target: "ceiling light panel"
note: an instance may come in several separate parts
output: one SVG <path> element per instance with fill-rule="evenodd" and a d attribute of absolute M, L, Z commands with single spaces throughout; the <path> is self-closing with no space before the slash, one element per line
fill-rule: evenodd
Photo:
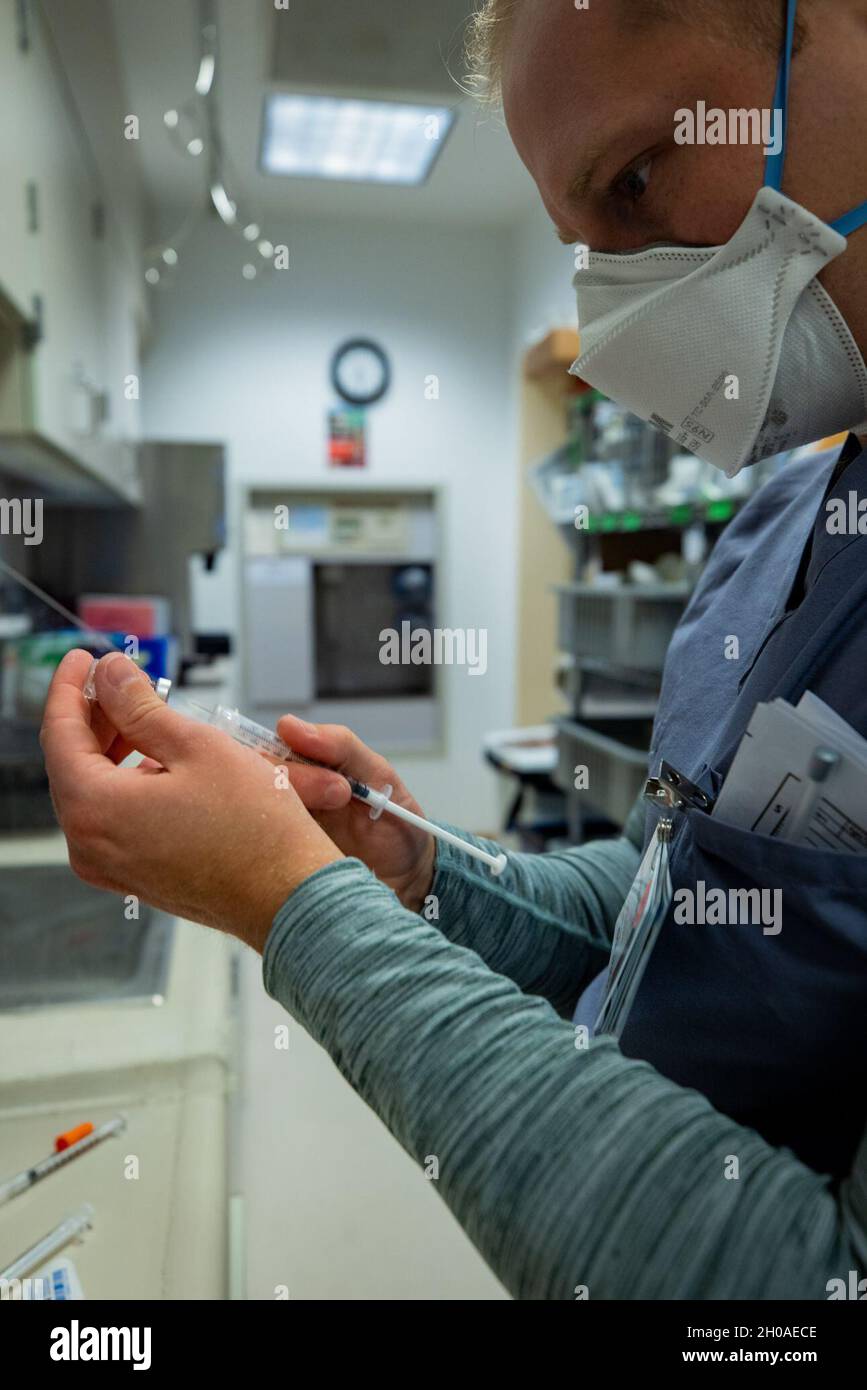
<path fill-rule="evenodd" d="M 453 124 L 454 114 L 446 107 L 272 92 L 266 96 L 261 161 L 262 171 L 286 176 L 418 186 L 425 181 Z"/>

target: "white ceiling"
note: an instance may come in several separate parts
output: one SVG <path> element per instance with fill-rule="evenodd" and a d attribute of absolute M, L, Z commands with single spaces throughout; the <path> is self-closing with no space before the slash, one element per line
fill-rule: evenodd
<path fill-rule="evenodd" d="M 246 216 L 289 220 L 301 217 L 402 221 L 488 227 L 512 226 L 534 203 L 533 184 L 514 152 L 499 115 L 483 113 L 449 80 L 446 63 L 460 76 L 460 28 L 473 0 L 290 0 L 288 10 L 275 10 L 273 0 L 217 0 L 221 59 L 218 74 L 222 137 L 235 181 L 228 190 Z M 386 97 L 434 97 L 456 107 L 459 116 L 427 183 L 421 188 L 388 188 L 266 176 L 257 171 L 264 91 L 274 85 L 291 91 L 303 88 L 293 77 L 301 70 L 316 76 L 306 90 L 347 91 Z M 206 197 L 205 161 L 182 156 L 169 141 L 162 118 L 166 109 L 180 107 L 193 93 L 199 53 L 197 0 L 110 0 L 129 112 L 139 116 L 142 134 L 137 149 L 146 194 L 159 230 L 166 231 L 179 212 Z M 293 55 L 292 24 L 297 32 L 297 56 Z"/>

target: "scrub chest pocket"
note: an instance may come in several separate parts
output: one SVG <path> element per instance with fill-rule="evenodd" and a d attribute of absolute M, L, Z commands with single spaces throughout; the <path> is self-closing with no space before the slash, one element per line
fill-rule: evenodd
<path fill-rule="evenodd" d="M 786 1144 L 814 1169 L 842 1178 L 849 1170 L 867 1119 L 867 1051 L 865 1044 L 867 969 L 867 857 L 813 849 L 727 825 L 696 809 L 676 813 L 670 868 L 674 897 L 622 1036 L 623 1053 L 645 1059 L 678 1083 L 701 1090 L 718 1109 L 758 1131 L 773 1144 Z"/>

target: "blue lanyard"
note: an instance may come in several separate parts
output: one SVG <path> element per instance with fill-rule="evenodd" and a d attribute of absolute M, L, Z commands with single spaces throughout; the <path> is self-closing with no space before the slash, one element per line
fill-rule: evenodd
<path fill-rule="evenodd" d="M 786 30 L 774 98 L 774 109 L 782 112 L 782 138 L 780 152 L 766 157 L 764 185 L 781 192 L 787 136 L 789 89 L 797 7 L 797 0 L 787 0 Z M 867 223 L 867 200 L 859 206 L 829 224 L 833 229 L 845 237 Z"/>

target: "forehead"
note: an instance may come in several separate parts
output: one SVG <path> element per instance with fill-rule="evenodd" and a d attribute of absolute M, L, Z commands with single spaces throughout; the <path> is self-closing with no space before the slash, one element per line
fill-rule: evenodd
<path fill-rule="evenodd" d="M 587 10 L 576 10 L 572 0 L 517 0 L 509 18 L 504 56 L 502 82 L 504 111 L 509 129 L 522 157 L 533 156 L 533 146 L 571 110 L 575 122 L 585 127 L 601 103 L 606 110 L 615 106 L 618 69 L 633 44 L 622 29 L 622 0 L 594 0 Z"/>
<path fill-rule="evenodd" d="M 671 77 L 678 64 L 679 37 L 669 24 L 632 22 L 624 0 L 592 0 L 588 10 L 577 10 L 572 0 L 519 0 L 513 11 L 505 47 L 502 82 L 504 112 L 510 135 L 521 158 L 536 181 L 546 202 L 559 196 L 578 155 L 615 144 L 619 133 L 640 124 L 645 113 L 670 100 Z"/>

